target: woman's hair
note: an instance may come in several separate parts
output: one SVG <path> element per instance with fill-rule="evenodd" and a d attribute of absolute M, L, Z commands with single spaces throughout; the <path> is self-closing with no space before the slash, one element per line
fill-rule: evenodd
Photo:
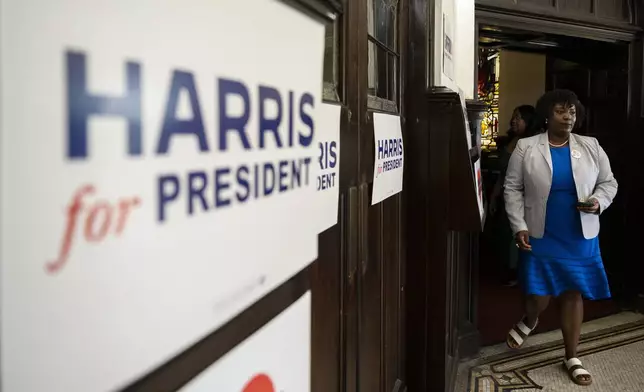
<path fill-rule="evenodd" d="M 539 118 L 534 107 L 530 105 L 522 105 L 515 108 L 513 112 L 518 112 L 525 123 L 526 127 L 524 132 L 521 136 L 521 138 L 533 136 L 541 130 Z M 515 135 L 515 133 L 511 128 L 508 132 L 508 136 L 512 139 Z"/>
<path fill-rule="evenodd" d="M 563 105 L 564 107 L 575 106 L 577 113 L 575 127 L 578 128 L 582 125 L 585 118 L 585 108 L 573 91 L 562 89 L 557 89 L 546 92 L 537 102 L 536 107 L 536 111 L 540 119 L 541 124 L 544 129 L 549 118 L 553 115 L 555 105 Z"/>

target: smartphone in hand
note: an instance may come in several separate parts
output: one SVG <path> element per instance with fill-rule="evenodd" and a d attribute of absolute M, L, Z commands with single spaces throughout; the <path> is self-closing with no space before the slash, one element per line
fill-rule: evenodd
<path fill-rule="evenodd" d="M 577 203 L 577 207 L 580 208 L 591 208 L 595 205 L 593 201 L 580 201 L 578 202 Z"/>

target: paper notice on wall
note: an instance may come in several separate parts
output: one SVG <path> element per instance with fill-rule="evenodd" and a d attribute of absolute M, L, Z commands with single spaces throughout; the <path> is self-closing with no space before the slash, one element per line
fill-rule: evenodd
<path fill-rule="evenodd" d="M 310 391 L 310 351 L 311 309 L 310 294 L 309 292 L 283 312 L 186 385 L 180 392 L 211 392 L 215 391 L 228 392 L 303 392 Z"/>
<path fill-rule="evenodd" d="M 484 205 L 483 196 L 484 194 L 483 183 L 480 160 L 479 158 L 474 164 L 475 183 L 477 195 L 477 201 L 479 209 L 481 219 L 483 219 L 484 213 Z"/>
<path fill-rule="evenodd" d="M 443 12 L 443 72 L 449 79 L 454 80 L 454 48 L 455 50 L 453 39 L 454 41 L 454 34 L 451 17 Z"/>
<path fill-rule="evenodd" d="M 317 174 L 317 195 L 316 199 L 317 205 L 315 208 L 317 217 L 319 220 L 319 232 L 322 232 L 337 224 L 338 214 L 340 163 L 340 124 L 341 106 L 329 104 L 320 104 L 317 111 L 316 134 L 319 149 L 319 153 L 316 168 L 319 170 Z"/>
<path fill-rule="evenodd" d="M 469 151 L 472 147 L 472 137 L 470 124 L 469 117 L 467 109 L 467 105 L 463 91 L 459 88 L 459 96 L 462 108 L 464 119 L 466 139 Z"/>
<path fill-rule="evenodd" d="M 372 205 L 379 203 L 389 197 L 402 191 L 403 186 L 404 151 L 400 117 L 382 113 L 373 113 L 375 151 L 373 189 L 372 196 Z"/>

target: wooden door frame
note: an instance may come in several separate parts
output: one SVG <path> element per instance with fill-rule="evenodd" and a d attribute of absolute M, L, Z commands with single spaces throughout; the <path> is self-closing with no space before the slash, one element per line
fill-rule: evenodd
<path fill-rule="evenodd" d="M 397 112 L 387 111 L 371 107 L 370 102 L 384 101 L 370 96 L 368 92 L 369 52 L 368 28 L 366 23 L 359 23 L 359 28 L 354 27 L 359 40 L 356 44 L 359 48 L 360 64 L 361 72 L 359 76 L 360 92 L 360 131 L 358 135 L 359 147 L 358 180 L 359 215 L 358 256 L 356 274 L 358 297 L 358 350 L 360 361 L 358 372 L 359 392 L 371 392 L 376 385 L 369 384 L 368 378 L 375 377 L 380 379 L 380 388 L 389 388 L 401 392 L 406 386 L 405 373 L 405 297 L 401 288 L 404 284 L 405 272 L 404 219 L 402 215 L 404 192 L 390 197 L 375 205 L 371 205 L 371 193 L 374 169 L 374 113 L 383 113 L 400 116 L 403 126 L 403 139 L 405 132 L 405 120 L 406 106 L 404 101 L 406 73 L 408 25 L 407 14 L 408 0 L 398 0 L 397 44 L 400 59 L 397 74 Z M 390 303 L 398 308 L 398 323 L 395 328 L 398 336 L 398 363 L 394 363 L 384 344 L 388 341 L 395 345 L 389 332 L 387 318 Z M 375 370 L 375 366 L 367 360 L 375 355 L 374 348 L 369 344 L 378 333 L 381 360 L 379 369 L 380 375 L 366 374 Z M 393 292 L 391 283 L 386 280 L 384 268 L 391 267 L 391 262 L 397 263 L 398 289 Z M 367 20 L 368 0 L 349 0 L 360 8 L 362 20 Z M 398 366 L 398 378 L 391 387 L 392 380 L 387 379 L 390 365 Z M 364 296 L 375 293 L 377 289 L 380 296 L 379 310 L 376 310 L 373 300 Z M 386 242 L 384 233 L 391 228 L 398 231 L 396 238 Z M 374 326 L 369 313 L 379 315 L 380 326 Z M 387 218 L 397 217 L 390 227 L 385 226 Z M 382 392 L 392 392 L 387 389 L 382 389 Z"/>
<path fill-rule="evenodd" d="M 404 356 L 404 297 L 401 290 L 387 290 L 388 286 L 378 290 L 377 296 L 393 294 L 385 299 L 394 306 L 398 306 L 403 320 L 398 329 L 398 342 L 390 335 L 384 336 L 378 325 L 383 320 L 373 320 L 373 314 L 364 313 L 366 300 L 363 293 L 369 283 L 368 291 L 385 284 L 381 281 L 376 284 L 374 273 L 379 266 L 380 252 L 367 250 L 373 242 L 374 228 L 382 230 L 382 219 L 397 219 L 397 228 L 403 229 L 400 204 L 387 206 L 388 216 L 383 218 L 384 203 L 370 206 L 368 183 L 372 182 L 374 150 L 372 112 L 367 103 L 368 46 L 367 27 L 367 0 L 345 1 L 342 16 L 340 77 L 341 81 L 340 102 L 329 102 L 342 106 L 340 145 L 340 217 L 338 225 L 320 234 L 320 259 L 315 262 L 313 271 L 316 275 L 312 280 L 314 305 L 319 302 L 321 306 L 313 309 L 314 319 L 323 319 L 339 296 L 337 314 L 329 315 L 338 326 L 339 335 L 313 327 L 314 364 L 313 379 L 320 381 L 326 374 L 333 380 L 322 380 L 321 385 L 313 385 L 313 391 L 364 391 L 375 378 L 387 384 L 386 388 L 403 391 L 405 367 Z M 400 2 L 399 43 L 400 47 L 399 92 L 403 94 L 406 29 L 406 0 Z M 388 253 L 397 252 L 401 270 L 399 274 L 404 280 L 404 245 L 395 249 L 391 246 Z M 400 345 L 400 353 L 388 352 L 383 345 L 384 340 Z M 380 367 L 365 360 L 365 354 L 382 355 Z M 380 349 L 376 345 L 370 350 L 366 343 L 380 339 Z M 340 351 L 323 346 L 339 342 Z M 395 242 L 401 245 L 404 237 L 401 232 Z M 386 310 L 381 303 L 380 318 L 384 317 Z M 403 114 L 404 106 L 401 99 L 398 113 Z M 340 250 L 323 249 L 339 244 Z M 371 301 L 368 308 L 372 310 L 377 306 Z M 398 383 L 391 379 L 397 371 Z M 369 338 L 365 340 L 363 332 L 369 332 Z M 337 357 L 338 364 L 334 367 L 333 360 Z M 402 200 L 402 194 L 394 197 Z M 333 298 L 320 298 L 326 295 Z"/>
<path fill-rule="evenodd" d="M 431 73 L 426 72 L 432 67 L 433 47 L 439 38 L 434 36 L 434 1 L 409 0 L 409 54 L 407 68 L 406 115 L 408 119 L 406 126 L 405 186 L 407 258 L 407 283 L 405 287 L 407 299 L 407 371 L 410 390 L 450 391 L 453 387 L 453 379 L 449 375 L 454 361 L 448 358 L 447 335 L 453 331 L 447 331 L 447 319 L 452 311 L 445 302 L 452 284 L 467 284 L 471 290 L 476 290 L 476 283 L 463 278 L 458 282 L 447 282 L 450 269 L 449 263 L 459 262 L 453 253 L 455 244 L 463 234 L 449 230 L 443 206 L 449 202 L 448 182 L 444 177 L 444 166 L 449 164 L 449 158 L 444 147 L 451 124 L 443 116 L 428 112 L 428 100 L 434 99 L 431 87 Z M 515 15 L 507 11 L 484 9 L 488 14 L 481 14 L 482 8 L 477 5 L 476 35 L 481 22 L 524 28 L 535 24 L 535 30 L 586 36 L 594 31 L 599 31 L 604 39 L 628 37 L 631 41 L 639 34 L 637 29 L 627 28 L 626 36 L 623 29 L 613 36 L 606 26 L 579 25 L 576 29 L 560 21 L 544 18 L 535 21 L 521 14 Z M 475 233 L 471 238 L 470 266 L 471 276 L 478 277 L 477 240 Z M 631 45 L 631 59 L 640 66 L 644 61 L 644 46 L 636 40 Z M 644 113 L 643 81 L 639 81 L 640 88 L 632 91 L 642 99 L 632 99 L 631 106 L 639 105 Z M 478 295 L 475 291 L 471 304 L 476 312 Z M 644 122 L 639 121 L 628 127 L 634 132 L 638 130 L 637 125 Z M 475 59 L 478 59 L 478 45 L 475 45 Z M 637 85 L 636 74 L 630 85 Z M 477 67 L 474 68 L 475 80 L 478 80 Z M 475 97 L 477 92 L 475 84 L 473 91 Z M 629 143 L 636 149 L 637 143 Z M 637 119 L 642 115 L 638 110 Z"/>
<path fill-rule="evenodd" d="M 553 16 L 548 16 L 540 15 L 537 17 L 527 12 L 503 9 L 477 4 L 475 10 L 475 17 L 479 23 L 483 23 L 487 24 L 537 32 L 569 36 L 609 42 L 620 41 L 632 41 L 641 30 L 637 26 L 619 24 L 611 25 L 570 20 Z"/>
<path fill-rule="evenodd" d="M 629 140 L 640 140 L 644 129 L 644 34 L 640 34 L 636 40 L 630 45 L 629 52 L 629 124 L 625 138 Z M 644 229 L 641 225 L 644 215 L 644 211 L 637 207 L 638 197 L 644 190 L 644 174 L 639 171 L 634 172 L 639 176 L 631 180 L 632 188 L 630 192 L 632 197 L 627 198 L 626 207 L 629 212 L 627 216 L 627 243 L 637 242 L 644 234 Z M 637 147 L 637 143 L 627 143 L 626 153 L 631 160 L 626 164 L 633 168 L 641 166 L 641 152 Z M 640 1 L 633 1 L 635 22 L 644 30 L 644 4 Z M 637 285 L 639 302 L 638 306 L 639 312 L 644 312 L 644 283 L 639 281 Z M 631 277 L 635 280 L 644 273 L 644 266 L 636 262 Z"/>
<path fill-rule="evenodd" d="M 632 45 L 642 33 L 644 23 L 641 19 L 636 17 L 636 21 L 641 27 L 632 25 L 628 26 L 620 25 L 611 26 L 602 24 L 596 24 L 573 21 L 552 16 L 542 16 L 535 18 L 531 13 L 487 6 L 477 3 L 475 9 L 475 59 L 478 59 L 479 50 L 478 39 L 478 33 L 481 25 L 484 24 L 530 31 L 583 38 L 594 40 L 613 42 L 628 42 Z M 633 13 L 636 15 L 642 12 L 635 3 Z M 474 68 L 476 82 L 478 79 L 478 67 Z M 477 88 L 475 84 L 474 89 L 474 96 L 477 97 Z M 644 102 L 642 107 L 644 113 Z"/>
<path fill-rule="evenodd" d="M 524 12 L 509 10 L 503 10 L 477 4 L 475 14 L 475 29 L 476 33 L 475 50 L 475 58 L 478 59 L 479 48 L 478 41 L 478 31 L 482 24 L 553 34 L 577 37 L 601 41 L 616 42 L 627 42 L 629 47 L 629 99 L 628 103 L 629 123 L 625 139 L 624 149 L 635 148 L 636 143 L 628 143 L 629 136 L 641 138 L 641 130 L 644 123 L 644 72 L 642 66 L 644 62 L 644 45 L 641 31 L 644 27 L 644 6 L 640 7 L 634 4 L 635 19 L 639 26 L 612 26 L 587 23 L 577 21 L 573 22 L 559 18 L 548 16 L 535 17 Z M 641 174 L 639 178 L 630 178 L 636 173 L 629 173 L 629 182 L 624 187 L 624 191 L 636 197 L 627 197 L 634 204 L 630 209 L 628 201 L 626 205 L 627 219 L 630 215 L 639 216 L 627 222 L 627 232 L 633 233 L 634 240 L 641 237 L 643 230 L 641 226 L 642 213 L 631 214 L 627 211 L 640 211 L 636 204 L 637 196 L 644 190 L 644 186 L 636 186 L 643 181 Z M 475 314 L 476 318 L 478 311 L 478 291 L 474 291 Z M 472 271 L 478 271 L 478 258 L 472 258 Z M 632 151 L 633 166 L 638 155 L 636 151 Z M 478 67 L 475 67 L 475 80 L 478 80 Z M 469 286 L 478 287 L 477 282 L 471 281 Z M 475 97 L 478 88 L 474 85 Z M 478 275 L 471 278 L 478 279 Z M 641 307 L 644 311 L 644 302 Z"/>
<path fill-rule="evenodd" d="M 362 126 L 362 90 L 360 59 L 360 32 L 353 27 L 363 14 L 357 1 L 325 0 L 342 5 L 339 23 L 339 82 L 338 101 L 328 101 L 324 103 L 341 106 L 340 127 L 340 164 L 338 224 L 319 234 L 318 257 L 311 268 L 312 306 L 312 391 L 355 391 L 358 384 L 358 344 L 357 340 L 358 316 L 357 300 L 358 290 L 356 275 L 358 255 L 359 223 L 358 217 L 359 153 L 358 136 Z"/>

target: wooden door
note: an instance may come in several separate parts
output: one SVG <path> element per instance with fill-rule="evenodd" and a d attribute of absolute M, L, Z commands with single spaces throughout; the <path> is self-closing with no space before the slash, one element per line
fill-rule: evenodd
<path fill-rule="evenodd" d="M 357 136 L 360 129 L 357 74 L 358 70 L 354 31 L 348 28 L 357 11 L 350 1 L 335 22 L 326 25 L 323 82 L 323 96 L 326 104 L 341 106 L 339 200 L 338 223 L 320 234 L 318 240 L 318 258 L 311 268 L 312 308 L 311 340 L 312 360 L 311 391 L 316 392 L 339 391 L 352 391 L 347 386 L 355 383 L 356 373 L 354 369 L 357 357 L 351 348 L 355 341 L 356 327 L 356 310 L 352 308 L 356 295 L 356 283 L 350 270 L 358 256 L 356 247 L 358 232 L 357 178 L 358 152 Z"/>
<path fill-rule="evenodd" d="M 623 188 L 626 181 L 626 154 L 622 151 L 628 122 L 628 52 L 626 46 L 615 45 L 607 55 L 597 56 L 599 59 L 570 51 L 564 60 L 560 56 L 549 56 L 547 61 L 548 89 L 563 88 L 575 91 L 586 108 L 586 119 L 577 132 L 586 135 L 596 137 L 608 155 L 615 176 Z M 609 278 L 614 299 L 620 302 L 625 298 L 628 269 L 628 261 L 625 254 L 625 221 L 626 217 L 624 189 L 619 192 L 613 204 L 601 217 L 601 226 L 600 241 L 604 262 Z M 597 313 L 587 312 L 587 319 L 603 316 L 606 309 L 598 309 L 590 306 L 588 310 L 597 309 Z"/>
<path fill-rule="evenodd" d="M 327 49 L 325 55 L 325 98 L 328 103 L 342 105 L 340 156 L 340 203 L 338 224 L 319 236 L 319 257 L 310 271 L 313 296 L 312 341 L 312 392 L 380 392 L 403 391 L 404 371 L 403 298 L 401 290 L 404 276 L 401 252 L 401 195 L 396 195 L 372 207 L 370 202 L 373 177 L 374 142 L 373 137 L 373 110 L 401 115 L 401 59 L 403 2 L 396 0 L 353 0 L 347 2 L 339 22 L 327 27 Z"/>
<path fill-rule="evenodd" d="M 400 48 L 404 46 L 404 2 L 399 0 L 359 0 L 366 15 L 364 46 L 366 53 L 365 72 L 361 74 L 363 104 L 365 115 L 360 135 L 360 162 L 361 246 L 358 295 L 359 324 L 359 392 L 389 392 L 399 387 L 402 380 L 404 351 L 402 305 L 402 288 L 404 276 L 402 258 L 402 234 L 401 209 L 402 194 L 394 195 L 375 205 L 371 206 L 374 166 L 374 134 L 373 123 L 374 113 L 381 112 L 399 116 L 403 113 L 401 87 L 402 52 Z"/>
<path fill-rule="evenodd" d="M 640 37 L 629 45 L 629 122 L 623 142 L 626 146 L 623 153 L 627 156 L 625 164 L 629 180 L 626 186 L 627 192 L 626 197 L 626 237 L 625 241 L 627 244 L 638 243 L 644 234 L 644 228 L 641 223 L 644 219 L 644 211 L 641 207 L 640 199 L 644 191 L 644 173 L 641 169 L 644 158 L 641 151 L 640 143 L 632 143 L 639 139 L 644 129 L 644 37 Z M 641 257 L 632 259 L 630 273 L 627 277 L 627 297 L 633 298 L 639 312 L 644 312 L 644 280 L 640 277 L 644 276 L 644 265 Z M 640 27 L 644 27 L 644 7 L 639 7 L 639 14 L 637 18 Z"/>

